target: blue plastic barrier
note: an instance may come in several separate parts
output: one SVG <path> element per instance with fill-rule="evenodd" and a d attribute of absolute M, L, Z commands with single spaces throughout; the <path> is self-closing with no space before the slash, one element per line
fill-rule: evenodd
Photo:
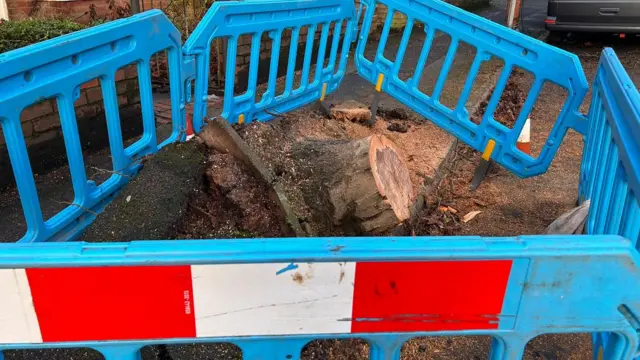
<path fill-rule="evenodd" d="M 274 114 L 287 112 L 324 97 L 338 87 L 345 73 L 355 15 L 354 2 L 339 0 L 269 1 L 215 2 L 183 46 L 184 56 L 195 56 L 196 62 L 193 129 L 198 133 L 207 115 L 207 104 L 211 42 L 218 37 L 227 39 L 226 67 L 223 117 L 232 123 L 270 120 Z M 248 87 L 246 94 L 234 96 L 234 91 L 238 38 L 243 35 L 251 35 L 251 48 Z M 256 103 L 257 82 L 260 57 L 261 38 L 265 32 L 273 40 L 269 69 L 268 86 L 260 101 Z M 300 85 L 297 89 L 293 88 L 297 49 L 301 29 L 308 25 L 308 32 Z M 280 56 L 288 56 L 284 93 L 276 97 L 276 83 Z M 314 79 L 310 79 L 311 64 L 316 30 L 322 24 L 322 30 L 316 62 Z M 280 54 L 282 36 L 284 29 L 292 29 L 289 54 Z M 330 23 L 336 23 L 334 35 L 330 44 L 329 63 L 324 68 L 324 61 L 328 45 Z M 341 54 L 337 55 L 341 30 L 346 21 Z"/>
<path fill-rule="evenodd" d="M 581 173 L 579 194 L 581 202 L 590 200 L 590 207 L 585 231 L 590 234 L 610 234 L 623 236 L 631 241 L 637 249 L 640 235 L 640 95 L 612 49 L 603 50 L 593 87 L 591 104 L 588 116 L 589 123 L 581 168 Z M 612 350 L 608 347 L 612 334 L 600 333 L 594 335 L 594 348 L 602 351 L 604 355 L 609 355 Z"/>
<path fill-rule="evenodd" d="M 592 234 L 613 234 L 623 236 L 631 240 L 637 246 L 640 235 L 640 140 L 640 96 L 637 89 L 620 63 L 612 49 L 604 49 L 593 86 L 591 106 L 588 116 L 589 123 L 581 168 L 580 195 L 581 201 L 590 200 L 590 209 L 587 225 L 587 233 Z"/>
<path fill-rule="evenodd" d="M 155 119 L 154 115 L 149 60 L 154 53 L 167 49 L 171 80 L 171 100 L 174 105 L 182 103 L 180 69 L 182 61 L 180 34 L 161 11 L 154 10 L 126 19 L 116 21 L 9 52 L 0 55 L 0 119 L 27 224 L 27 231 L 20 242 L 63 241 L 71 239 L 86 227 L 139 168 L 137 161 L 140 157 L 157 151 Z M 45 222 L 42 213 L 20 120 L 22 110 L 45 99 L 55 99 L 59 112 L 74 193 L 73 203 Z M 73 102 L 79 97 L 81 84 L 100 78 L 114 172 L 108 180 L 98 186 L 87 178 Z M 116 70 L 137 62 L 144 130 L 142 138 L 126 148 L 123 143 L 115 83 Z M 159 146 L 173 142 L 185 136 L 184 111 L 178 106 L 173 106 L 173 134 Z"/>
<path fill-rule="evenodd" d="M 380 75 L 384 75 L 381 86 L 384 91 L 476 150 L 483 152 L 491 141 L 495 141 L 492 159 L 520 177 L 528 177 L 544 173 L 548 168 L 569 127 L 584 133 L 585 121 L 578 109 L 588 89 L 588 85 L 577 56 L 544 43 L 443 2 L 435 0 L 361 0 L 362 5 L 366 7 L 355 56 L 355 61 L 359 74 L 374 84 L 381 80 Z M 545 81 L 556 84 L 568 91 L 568 98 L 539 156 L 535 159 L 516 148 L 516 141 Z M 535 80 L 512 130 L 494 120 L 493 115 L 511 73 L 515 66 L 534 74 Z M 471 93 L 473 84 L 483 62 L 489 60 L 491 56 L 502 59 L 504 66 L 480 124 L 476 125 L 469 118 L 465 105 Z M 462 41 L 476 48 L 476 55 L 461 93 L 453 110 L 441 104 L 439 100 L 458 47 Z M 418 86 L 437 30 L 451 36 L 451 42 L 432 95 L 428 97 Z M 404 83 L 398 76 L 415 20 L 424 24 L 427 35 L 413 77 Z M 389 8 L 373 63 L 364 54 L 376 7 L 380 4 Z M 406 14 L 407 21 L 395 61 L 391 61 L 383 56 L 395 12 Z"/>
<path fill-rule="evenodd" d="M 245 359 L 299 359 L 302 347 L 313 339 L 362 338 L 371 345 L 370 359 L 398 359 L 403 343 L 415 336 L 488 335 L 494 337 L 490 359 L 520 359 L 529 340 L 540 334 L 593 331 L 615 332 L 609 347 L 614 350 L 606 359 L 630 359 L 638 344 L 634 314 L 640 311 L 640 288 L 628 285 L 640 282 L 640 258 L 630 241 L 616 236 L 524 236 L 516 238 L 446 237 L 363 238 L 300 239 L 260 239 L 193 241 L 159 241 L 101 244 L 65 243 L 32 245 L 0 244 L 0 280 L 8 291 L 0 301 L 0 317 L 9 327 L 0 327 L 0 350 L 39 348 L 93 347 L 110 359 L 139 359 L 139 351 L 144 345 L 229 342 L 241 347 Z M 441 291 L 434 297 L 430 291 Z"/>
<path fill-rule="evenodd" d="M 577 110 L 586 90 L 586 81 L 576 57 L 434 0 L 380 0 L 390 8 L 374 63 L 363 57 L 376 0 L 361 0 L 366 8 L 356 59 L 358 71 L 374 84 L 383 73 L 382 89 L 481 151 L 491 138 L 497 145 L 492 158 L 523 178 L 544 172 L 569 127 L 587 136 L 580 188 L 581 199 L 591 199 L 592 209 L 588 221 L 589 236 L 526 236 L 515 238 L 450 237 L 386 238 L 269 239 L 141 242 L 101 244 L 0 244 L 0 350 L 82 347 L 93 347 L 109 359 L 138 359 L 144 345 L 230 342 L 240 347 L 246 359 L 298 359 L 303 346 L 313 339 L 363 338 L 371 345 L 371 359 L 398 359 L 402 344 L 415 336 L 486 335 L 493 336 L 491 359 L 519 359 L 528 341 L 543 333 L 595 332 L 596 357 L 602 348 L 602 359 L 632 359 L 638 347 L 640 296 L 640 271 L 637 244 L 640 231 L 638 162 L 640 130 L 638 94 L 611 50 L 605 50 L 594 87 L 591 111 L 586 119 Z M 161 12 L 154 11 L 0 55 L 0 121 L 6 139 L 29 229 L 22 242 L 74 239 L 139 168 L 139 157 L 157 151 L 149 69 L 150 56 L 168 49 L 174 132 L 161 146 L 184 138 L 188 83 L 195 81 L 194 130 L 199 131 L 206 115 L 210 45 L 214 38 L 226 38 L 229 44 L 223 116 L 232 122 L 270 119 L 273 113 L 290 111 L 336 90 L 343 78 L 356 19 L 354 4 L 340 0 L 216 2 L 182 50 L 179 33 Z M 75 195 L 74 204 L 44 223 L 20 123 L 20 111 L 35 102 L 55 97 L 60 113 Z M 81 83 L 100 77 L 105 101 L 114 175 L 99 187 L 86 178 L 73 104 Z M 424 67 L 436 29 L 449 34 L 453 40 L 431 99 L 416 89 L 420 74 L 405 83 L 396 78 L 414 19 L 427 24 L 427 43 L 421 53 L 419 69 Z M 515 140 L 545 80 L 555 83 L 569 91 L 568 99 L 539 158 L 534 159 L 515 150 Z M 114 79 L 117 69 L 134 62 L 138 63 L 144 130 L 142 138 L 127 148 L 122 144 Z M 514 65 L 537 76 L 513 131 L 490 118 Z M 504 59 L 505 66 L 480 126 L 470 122 L 464 108 L 481 63 L 490 55 Z M 437 102 L 460 39 L 479 49 L 455 111 L 448 110 Z M 282 31 L 292 28 L 292 43 L 296 45 L 302 26 L 309 26 L 300 88 L 293 89 L 295 45 L 289 53 L 284 95 L 274 96 Z M 246 33 L 252 36 L 248 91 L 245 95 L 233 96 L 237 39 Z M 274 40 L 267 91 L 260 102 L 255 102 L 260 42 L 264 32 Z M 409 19 L 395 64 L 382 56 L 394 11 L 406 13 Z M 332 38 L 328 67 L 323 67 L 332 22 L 339 30 L 346 21 L 342 51 L 338 58 L 339 35 Z M 323 24 L 314 81 L 310 81 L 314 31 Z"/>

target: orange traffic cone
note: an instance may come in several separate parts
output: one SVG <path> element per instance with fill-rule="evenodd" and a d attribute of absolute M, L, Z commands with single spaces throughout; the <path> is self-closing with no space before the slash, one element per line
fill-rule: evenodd
<path fill-rule="evenodd" d="M 187 141 L 194 137 L 195 136 L 193 128 L 192 118 L 192 114 L 187 113 L 186 118 L 186 139 Z"/>
<path fill-rule="evenodd" d="M 521 151 L 531 156 L 530 128 L 530 120 L 528 117 L 517 140 L 516 147 Z"/>

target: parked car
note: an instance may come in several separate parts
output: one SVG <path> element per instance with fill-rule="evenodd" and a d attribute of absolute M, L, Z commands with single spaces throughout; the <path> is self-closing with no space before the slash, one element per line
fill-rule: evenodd
<path fill-rule="evenodd" d="M 605 32 L 625 34 L 631 34 L 640 33 L 640 0 L 550 0 L 548 4 L 547 17 L 545 21 L 545 26 L 549 31 L 561 33 L 566 32 Z"/>

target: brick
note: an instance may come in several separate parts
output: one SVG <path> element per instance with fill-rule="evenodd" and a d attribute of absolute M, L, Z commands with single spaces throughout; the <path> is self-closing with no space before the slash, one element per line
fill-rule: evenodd
<path fill-rule="evenodd" d="M 34 119 L 40 117 L 53 113 L 54 111 L 53 105 L 51 100 L 45 100 L 45 101 L 32 105 L 24 109 L 20 115 L 21 122 L 29 121 Z"/>
<path fill-rule="evenodd" d="M 128 93 L 128 103 L 132 105 L 135 104 L 139 104 L 140 102 L 140 93 L 136 91 L 137 92 L 132 92 Z"/>
<path fill-rule="evenodd" d="M 125 75 L 127 79 L 137 78 L 138 76 L 137 69 L 137 65 L 133 64 L 135 65 L 130 65 L 125 68 Z"/>
<path fill-rule="evenodd" d="M 40 118 L 36 119 L 33 123 L 34 131 L 38 133 L 44 132 L 48 130 L 61 127 L 59 115 L 55 113 L 54 115 L 50 115 Z"/>
<path fill-rule="evenodd" d="M 118 98 L 118 105 L 121 106 L 126 105 L 128 102 L 128 100 L 126 95 L 119 95 Z"/>
<path fill-rule="evenodd" d="M 239 46 L 237 50 L 237 55 L 247 55 L 251 53 L 251 45 L 241 45 L 243 46 Z"/>
<path fill-rule="evenodd" d="M 81 85 L 81 89 L 85 89 L 94 88 L 100 86 L 99 80 L 98 79 L 94 79 Z"/>
<path fill-rule="evenodd" d="M 129 85 L 128 81 L 121 81 L 116 83 L 116 91 L 118 95 L 126 93 L 128 90 L 128 85 Z"/>
<path fill-rule="evenodd" d="M 252 41 L 252 35 L 244 35 L 239 38 L 239 45 L 250 45 Z"/>
<path fill-rule="evenodd" d="M 87 90 L 86 91 L 86 95 L 89 103 L 93 103 L 98 102 L 102 100 L 102 92 L 101 88 L 92 88 Z"/>
<path fill-rule="evenodd" d="M 33 124 L 30 122 L 26 122 L 22 124 L 23 137 L 28 138 L 32 136 L 33 134 Z"/>
<path fill-rule="evenodd" d="M 96 116 L 98 114 L 104 111 L 102 105 L 98 104 L 90 104 L 85 106 L 77 107 L 76 110 L 76 117 L 78 120 L 86 118 L 92 118 Z"/>
<path fill-rule="evenodd" d="M 75 107 L 80 106 L 86 105 L 87 103 L 87 99 L 86 92 L 87 91 L 81 90 L 79 98 L 75 101 L 74 105 Z"/>
<path fill-rule="evenodd" d="M 125 79 L 126 75 L 125 74 L 125 70 L 123 69 L 119 69 L 116 73 L 115 77 L 115 81 L 118 82 L 119 82 Z"/>
<path fill-rule="evenodd" d="M 59 134 L 57 130 L 49 130 L 49 131 L 39 134 L 31 138 L 26 140 L 27 147 L 30 147 L 34 145 L 43 143 L 54 139 L 59 136 Z"/>

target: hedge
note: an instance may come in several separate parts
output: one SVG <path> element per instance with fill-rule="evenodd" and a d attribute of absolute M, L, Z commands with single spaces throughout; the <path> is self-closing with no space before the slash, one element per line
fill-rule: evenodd
<path fill-rule="evenodd" d="M 0 53 L 5 52 L 69 33 L 80 30 L 87 26 L 67 20 L 47 19 L 28 19 L 17 21 L 8 21 L 0 22 Z"/>

